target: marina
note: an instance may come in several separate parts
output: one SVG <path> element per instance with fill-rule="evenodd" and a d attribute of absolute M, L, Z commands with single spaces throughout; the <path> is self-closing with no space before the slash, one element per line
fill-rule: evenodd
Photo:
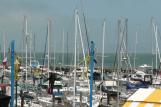
<path fill-rule="evenodd" d="M 26 84 L 25 76 L 20 75 L 24 73 L 20 73 L 25 71 L 26 70 L 20 72 L 19 76 L 19 80 L 17 84 L 17 102 L 15 101 L 13 102 L 17 103 L 17 107 L 22 107 L 21 103 L 25 107 L 39 107 L 37 106 L 44 107 L 69 107 L 73 106 L 73 99 L 75 99 L 75 107 L 80 106 L 84 107 L 88 107 L 89 105 L 89 90 L 90 92 L 89 83 L 89 79 L 84 80 L 82 76 L 82 75 L 86 75 L 84 74 L 83 70 L 87 68 L 81 67 L 76 69 L 76 75 L 75 73 L 76 79 L 76 84 L 75 90 L 73 86 L 74 82 L 74 67 L 64 67 L 66 66 L 62 67 L 63 68 L 57 67 L 55 67 L 59 69 L 52 71 L 49 72 L 49 83 L 48 80 L 48 74 L 46 71 L 42 72 L 40 68 L 40 73 L 36 73 L 39 71 L 35 71 L 35 77 L 33 78 L 32 72 L 37 68 L 33 68 L 30 72 L 29 70 L 27 76 L 28 79 Z M 150 72 L 154 71 L 151 66 L 143 65 L 137 68 L 138 71 L 132 70 L 127 71 L 130 72 L 135 72 L 129 77 L 129 81 L 128 82 L 126 76 L 123 75 L 125 71 L 120 72 L 122 76 L 119 80 L 120 90 L 119 88 L 120 91 L 118 91 L 118 80 L 116 76 L 115 75 L 114 69 L 106 69 L 103 74 L 104 78 L 102 82 L 101 75 L 101 68 L 94 68 L 94 72 L 93 77 L 94 75 L 93 92 L 94 94 L 92 95 L 94 103 L 98 103 L 97 107 L 102 106 L 117 107 L 117 93 L 119 92 L 120 102 L 120 106 L 121 106 L 125 103 L 127 98 L 129 97 L 139 89 L 142 88 L 154 87 L 159 88 L 159 73 L 158 75 L 158 79 L 156 78 L 152 78 L 153 73 Z M 11 73 L 6 75 L 3 79 L 3 83 L 0 84 L 7 84 L 9 85 L 6 85 L 6 89 L 7 95 L 10 95 L 10 78 Z M 73 95 L 73 91 L 76 90 L 75 97 Z M 4 74 L 1 74 L 1 80 L 3 75 Z M 145 73 L 145 69 L 148 73 Z M 54 85 L 52 86 L 53 82 L 54 80 Z M 4 87 L 3 85 L 0 87 Z M 46 87 L 51 87 L 51 90 L 50 88 Z M 22 102 L 21 100 L 23 100 L 23 104 Z M 89 72 L 88 75 L 90 75 Z M 94 104 L 93 107 L 95 107 Z"/>
<path fill-rule="evenodd" d="M 102 0 L 103 1 L 92 1 L 78 0 L 64 1 L 62 2 L 54 0 L 49 2 L 40 0 L 39 2 L 30 0 L 26 1 L 21 1 L 15 0 L 15 2 L 10 1 L 11 5 L 0 0 L 0 8 L 5 11 L 0 20 L 0 107 L 161 107 L 161 60 L 160 51 L 161 45 L 160 24 L 160 20 L 153 16 L 161 17 L 156 12 L 160 6 L 158 6 L 161 2 L 155 1 L 146 1 L 146 3 L 137 0 L 132 2 L 125 0 L 126 2 Z M 154 9 L 150 8 L 152 3 L 156 5 Z M 10 7 L 10 10 L 4 6 Z M 148 25 L 150 29 L 147 28 Z"/>

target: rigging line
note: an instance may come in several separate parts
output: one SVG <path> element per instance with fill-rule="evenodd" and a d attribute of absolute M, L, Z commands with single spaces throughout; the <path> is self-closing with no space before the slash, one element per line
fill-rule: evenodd
<path fill-rule="evenodd" d="M 127 52 L 127 49 L 125 44 L 125 40 L 123 38 L 123 43 L 126 53 L 125 52 L 127 59 L 128 57 L 127 61 L 128 59 L 128 63 L 129 65 L 131 70 L 132 70 L 132 66 L 130 60 L 130 58 Z"/>
<path fill-rule="evenodd" d="M 47 31 L 46 35 L 47 33 L 45 43 L 44 56 L 42 69 L 42 73 L 43 73 L 44 63 L 45 65 L 45 61 L 46 57 L 45 59 L 46 53 L 47 44 L 48 34 L 48 25 L 47 27 Z"/>
<path fill-rule="evenodd" d="M 126 65 L 125 68 L 126 66 L 126 72 L 128 69 L 129 65 L 127 60 L 124 60 L 124 61 Z M 126 55 L 123 49 L 122 48 L 123 52 L 123 57 L 126 57 Z M 124 40 L 124 42 L 125 42 L 125 41 Z"/>
<path fill-rule="evenodd" d="M 158 27 L 156 27 L 156 31 L 157 35 L 156 33 L 157 43 L 157 51 L 158 53 L 160 63 L 161 61 L 160 52 L 159 47 L 158 40 L 157 36 L 158 38 Z"/>
<path fill-rule="evenodd" d="M 158 30 L 158 35 L 160 42 L 161 40 L 161 36 L 159 28 Z"/>
<path fill-rule="evenodd" d="M 153 22 L 154 35 L 156 40 L 155 39 L 156 43 L 156 49 L 157 47 L 156 53 L 156 55 L 158 51 L 159 56 L 159 60 L 161 63 L 160 58 L 160 56 L 158 43 L 157 39 L 158 33 L 158 29 L 157 24 L 156 26 Z M 156 79 L 157 79 L 160 71 L 160 64 L 159 62 L 159 67 L 157 71 Z M 157 59 L 156 58 L 156 60 L 157 60 Z M 156 69 L 157 69 L 157 68 L 156 67 Z"/>
<path fill-rule="evenodd" d="M 160 70 L 161 66 L 160 68 L 161 64 L 160 53 L 159 47 L 158 45 L 158 49 L 159 53 L 158 51 L 159 57 L 159 61 L 160 61 L 159 65 L 159 69 L 158 72 L 160 72 Z M 157 32 L 158 31 L 159 40 L 161 41 L 161 39 L 160 30 L 158 28 Z"/>
<path fill-rule="evenodd" d="M 71 24 L 68 25 L 70 26 L 66 27 L 68 28 L 67 31 L 69 37 L 69 35 L 70 29 L 72 33 L 73 28 L 72 30 L 71 27 L 71 25 L 75 25 L 74 24 L 74 21 L 73 21 L 75 18 L 75 11 L 78 7 L 78 3 L 77 2 L 75 7 L 74 8 L 73 14 L 74 13 L 72 16 L 71 20 Z"/>
<path fill-rule="evenodd" d="M 90 53 L 89 42 L 89 38 L 87 28 L 85 17 L 84 12 L 83 13 L 83 19 L 85 27 L 85 31 L 87 43 L 89 53 Z"/>
<path fill-rule="evenodd" d="M 2 58 L 1 46 L 1 43 L 0 46 L 0 58 Z"/>
<path fill-rule="evenodd" d="M 80 36 L 82 47 L 83 55 L 85 63 L 86 68 L 87 66 L 87 62 L 86 61 L 84 48 L 82 36 L 82 33 L 80 23 L 78 13 L 77 15 L 77 21 L 79 30 Z"/>
<path fill-rule="evenodd" d="M 66 49 L 67 48 L 66 52 L 67 50 L 66 62 L 67 65 L 69 65 L 68 56 L 69 58 L 68 53 L 68 31 L 67 34 L 67 40 L 66 47 L 67 45 Z"/>
<path fill-rule="evenodd" d="M 83 0 L 80 0 L 81 5 L 81 9 L 83 13 L 83 19 L 85 30 L 85 34 L 88 48 L 88 52 L 90 53 L 90 46 L 89 45 L 90 41 L 88 40 L 90 40 L 88 35 L 88 31 L 86 21 L 84 10 L 86 9 L 84 9 Z"/>
<path fill-rule="evenodd" d="M 67 38 L 67 42 L 68 42 L 68 51 L 67 52 L 70 53 L 70 50 L 71 48 L 69 46 L 71 42 L 73 43 L 73 39 L 72 39 L 73 37 L 71 39 L 71 36 L 70 35 L 74 36 L 74 34 L 71 33 L 73 32 L 74 21 L 73 21 L 75 17 L 75 14 L 72 15 L 72 17 L 71 17 L 71 22 L 69 22 L 69 26 L 67 25 L 67 37 L 66 38 Z M 68 60 L 68 63 L 70 65 L 69 63 L 71 63 L 72 62 L 72 60 L 70 61 L 70 60 Z M 68 59 L 69 59 L 69 54 L 68 54 Z M 75 13 L 75 11 L 74 12 Z M 72 58 L 73 59 L 73 57 Z M 72 27 L 71 26 L 72 26 Z M 73 48 L 72 49 L 73 49 Z M 73 50 L 72 50 L 73 51 Z"/>
<path fill-rule="evenodd" d="M 118 56 L 117 57 L 119 46 L 119 41 L 118 43 L 119 39 L 119 34 L 118 34 L 117 47 L 116 48 L 114 61 L 113 67 L 117 66 L 116 65 L 116 61 Z M 118 33 L 120 31 L 119 28 L 120 19 L 118 22 Z"/>
<path fill-rule="evenodd" d="M 35 54 L 36 48 L 35 50 L 36 45 L 35 41 L 36 43 L 36 34 L 34 32 L 34 58 L 36 59 Z"/>
<path fill-rule="evenodd" d="M 117 59 L 118 55 L 117 57 L 118 53 L 119 52 L 121 51 L 121 47 L 123 42 L 123 33 L 120 34 L 120 30 L 121 32 L 120 28 L 121 20 L 119 20 L 118 23 L 118 38 L 117 47 L 115 55 L 114 63 L 114 67 L 116 67 L 116 63 Z M 121 38 L 121 42 L 120 40 Z M 124 28 L 123 29 L 124 31 Z"/>
<path fill-rule="evenodd" d="M 155 39 L 156 43 L 156 47 L 157 51 L 156 49 L 157 52 L 156 55 L 158 52 L 159 56 L 159 61 L 161 62 L 160 52 L 158 44 L 158 37 L 157 39 L 158 35 L 158 28 L 157 24 L 154 28 L 155 34 L 154 34 L 156 41 Z"/>

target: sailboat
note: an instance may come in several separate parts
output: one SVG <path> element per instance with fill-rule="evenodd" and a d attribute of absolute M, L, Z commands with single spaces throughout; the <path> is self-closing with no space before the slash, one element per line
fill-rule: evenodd
<path fill-rule="evenodd" d="M 74 47 L 75 45 L 74 52 L 74 70 L 72 71 L 73 73 L 73 77 L 74 75 L 73 81 L 74 87 L 72 86 L 69 87 L 69 91 L 73 91 L 73 95 L 68 95 L 66 96 L 67 100 L 69 100 L 73 106 L 74 107 L 75 107 L 79 104 L 84 105 L 84 107 L 85 107 L 90 105 L 89 101 L 90 103 L 89 94 L 90 89 L 89 86 L 89 80 L 88 76 L 90 75 L 85 75 L 85 72 L 91 71 L 89 70 L 88 69 L 87 60 L 85 54 L 83 41 L 81 28 L 80 25 L 79 17 L 78 12 L 79 11 L 75 10 L 75 42 Z M 77 44 L 78 28 L 79 30 L 81 43 L 82 47 L 84 63 L 85 66 L 81 67 L 77 67 Z M 97 107 L 99 104 L 100 96 L 96 94 L 93 94 L 93 107 Z M 78 75 L 79 73 L 84 75 L 84 77 L 80 78 L 78 78 Z M 95 93 L 96 90 L 94 88 L 93 92 Z M 81 93 L 83 94 L 80 94 Z"/>
<path fill-rule="evenodd" d="M 152 19 L 152 26 L 153 30 L 152 28 L 153 33 L 155 40 L 154 38 L 155 48 L 155 73 L 153 70 L 154 76 L 152 84 L 154 85 L 161 84 L 161 78 L 159 70 L 161 65 L 160 66 L 161 62 L 160 49 L 159 50 L 158 36 L 159 30 L 157 25 L 154 21 L 154 19 Z M 158 65 L 158 61 L 159 59 L 159 63 Z"/>

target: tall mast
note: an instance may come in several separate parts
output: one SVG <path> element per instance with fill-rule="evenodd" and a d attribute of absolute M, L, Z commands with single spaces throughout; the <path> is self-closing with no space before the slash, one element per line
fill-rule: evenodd
<path fill-rule="evenodd" d="M 25 55 L 24 54 L 25 50 L 25 46 L 26 36 L 26 26 L 25 17 L 27 16 L 24 16 L 22 26 L 23 26 L 22 31 L 22 45 L 21 49 L 22 47 L 21 54 L 21 58 L 22 56 L 21 60 L 23 63 Z"/>
<path fill-rule="evenodd" d="M 103 38 L 102 42 L 103 40 L 102 45 L 102 82 L 103 80 L 103 73 L 104 61 L 104 45 L 105 33 L 106 25 L 106 21 L 104 19 L 103 26 Z"/>
<path fill-rule="evenodd" d="M 55 71 L 55 57 L 56 45 L 54 40 L 55 40 L 54 36 L 55 37 L 53 34 L 53 62 L 54 68 L 53 66 L 53 71 Z"/>
<path fill-rule="evenodd" d="M 31 52 L 32 46 L 31 48 L 32 42 L 32 35 L 31 34 L 29 35 L 30 39 L 29 43 L 30 47 L 30 66 L 31 66 L 31 62 L 32 58 L 31 57 L 32 57 Z"/>
<path fill-rule="evenodd" d="M 135 44 L 134 55 L 134 70 L 136 66 L 136 52 L 137 40 L 138 33 L 136 32 Z"/>
<path fill-rule="evenodd" d="M 27 44 L 28 40 L 27 42 L 28 34 L 28 33 L 27 29 L 28 31 L 27 27 L 28 21 L 27 23 L 27 18 L 28 17 L 24 16 L 25 24 L 25 37 L 26 41 L 25 39 L 26 51 L 26 82 L 27 80 L 27 56 L 28 58 L 27 53 L 27 48 L 28 48 Z"/>
<path fill-rule="evenodd" d="M 152 19 L 152 24 L 155 38 L 155 62 L 156 60 L 155 65 L 155 69 L 157 69 L 158 68 L 157 63 L 158 63 L 157 58 L 158 60 L 157 51 L 157 26 L 155 25 L 153 20 Z"/>
<path fill-rule="evenodd" d="M 49 19 L 48 22 L 48 78 L 49 76 L 49 70 L 50 64 L 49 66 L 50 62 L 50 55 L 49 57 L 50 53 L 49 55 L 50 51 L 50 39 L 51 27 L 51 19 Z"/>
<path fill-rule="evenodd" d="M 78 25 L 80 36 L 82 48 L 84 61 L 85 63 L 85 67 L 87 68 L 87 64 L 85 56 L 85 51 L 83 41 L 81 28 L 79 19 L 78 12 L 77 13 L 77 17 Z M 87 71 L 87 69 L 85 70 Z M 84 73 L 84 72 L 83 71 L 83 73 Z"/>
<path fill-rule="evenodd" d="M 120 68 L 121 63 L 120 62 L 121 58 L 120 54 L 121 56 L 120 52 L 121 54 L 121 37 L 122 39 L 121 35 L 122 37 L 121 32 L 121 26 L 120 28 L 121 24 L 121 19 L 119 19 L 118 22 L 118 48 L 119 46 L 118 50 L 119 48 L 117 55 L 117 62 L 118 60 L 117 64 L 118 62 L 117 67 L 117 107 L 119 107 L 120 100 L 119 97 L 119 89 L 120 91 L 119 82 Z"/>
<path fill-rule="evenodd" d="M 80 47 L 79 42 L 77 45 L 77 50 L 78 48 L 77 53 L 77 57 L 78 67 L 79 65 L 79 59 Z"/>
<path fill-rule="evenodd" d="M 151 23 L 150 27 L 151 25 L 151 30 L 152 42 L 152 69 L 154 69 L 154 61 L 155 57 L 154 46 L 154 34 L 153 23 L 154 19 L 155 18 L 151 17 Z"/>
<path fill-rule="evenodd" d="M 5 34 L 4 32 L 3 37 L 4 49 L 3 53 L 4 52 L 3 58 L 5 59 L 6 55 L 4 54 L 6 53 L 5 50 L 6 45 L 5 47 L 6 43 Z"/>
<path fill-rule="evenodd" d="M 155 25 L 155 33 L 156 45 L 155 50 L 156 48 L 155 52 L 156 50 L 156 70 L 158 67 L 158 61 L 157 48 L 157 27 Z"/>
<path fill-rule="evenodd" d="M 78 31 L 76 30 L 78 30 L 77 27 L 77 16 L 78 12 L 79 11 L 75 10 L 75 46 L 74 50 L 75 48 L 74 55 L 74 93 L 72 94 L 74 94 L 73 107 L 75 107 L 75 102 L 76 88 L 76 58 L 77 52 L 76 54 L 77 49 L 76 51 L 77 46 L 76 43 Z"/>
<path fill-rule="evenodd" d="M 1 43 L 0 45 L 0 59 L 1 57 L 0 62 L 2 60 L 2 56 L 1 47 Z"/>
<path fill-rule="evenodd" d="M 4 48 L 4 52 L 3 59 L 4 63 L 7 61 L 6 56 L 5 47 L 6 49 L 6 45 L 5 32 L 3 35 Z M 7 65 L 3 65 L 3 69 L 5 69 L 5 66 Z M 5 72 L 3 72 L 3 77 L 5 76 Z M 3 78 L 2 79 L 2 84 L 3 82 Z"/>
<path fill-rule="evenodd" d="M 62 67 L 64 64 L 64 28 L 63 30 L 63 34 L 62 37 L 63 35 L 62 42 Z"/>
<path fill-rule="evenodd" d="M 34 33 L 34 59 L 35 57 L 35 52 L 36 42 L 35 44 L 36 40 L 35 42 L 36 36 Z"/>
<path fill-rule="evenodd" d="M 153 29 L 152 29 L 154 33 L 155 39 L 155 51 L 156 57 L 155 55 L 156 61 L 156 69 L 158 69 L 158 57 L 159 59 L 159 64 L 161 63 L 161 59 L 159 47 L 158 40 L 158 33 L 159 33 L 158 29 L 159 31 L 158 27 L 154 21 L 152 17 L 152 25 Z M 159 67 L 160 67 L 161 66 L 159 66 Z"/>
<path fill-rule="evenodd" d="M 56 66 L 55 68 L 56 59 L 55 54 L 56 46 L 54 46 L 54 72 L 55 70 Z"/>
<path fill-rule="evenodd" d="M 55 53 L 56 49 L 56 43 L 55 42 L 52 44 L 54 44 L 53 48 L 54 54 L 54 61 L 53 59 L 54 63 L 54 72 L 55 70 L 56 66 L 55 68 L 56 59 L 55 55 L 56 51 Z M 54 38 L 53 42 L 54 40 L 55 40 Z"/>
<path fill-rule="evenodd" d="M 48 78 L 49 78 L 49 71 L 50 71 L 50 33 L 51 33 L 51 19 L 50 18 L 48 19 L 48 26 L 47 27 L 48 29 L 47 29 L 47 33 L 48 35 L 47 35 L 47 41 L 48 41 L 48 55 L 47 56 L 48 57 Z M 48 87 L 49 87 L 49 83 L 48 83 Z M 48 81 L 49 82 L 49 81 Z"/>
<path fill-rule="evenodd" d="M 67 58 L 66 56 L 67 60 L 66 58 L 67 65 L 69 65 L 68 58 L 68 31 L 67 33 L 67 46 L 66 44 L 67 48 Z"/>
<path fill-rule="evenodd" d="M 156 45 L 156 70 L 157 68 L 158 63 L 157 65 L 157 62 L 159 57 L 159 64 L 161 61 L 160 52 L 158 42 L 158 26 L 156 26 L 155 29 L 155 33 Z M 157 59 L 157 55 L 158 53 L 158 57 Z"/>

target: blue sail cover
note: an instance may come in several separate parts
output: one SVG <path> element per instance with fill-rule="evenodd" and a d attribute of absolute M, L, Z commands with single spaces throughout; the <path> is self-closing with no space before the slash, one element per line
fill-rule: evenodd
<path fill-rule="evenodd" d="M 143 82 L 133 83 L 127 82 L 126 85 L 126 89 L 135 89 L 144 88 L 148 88 L 148 85 L 147 84 Z"/>

